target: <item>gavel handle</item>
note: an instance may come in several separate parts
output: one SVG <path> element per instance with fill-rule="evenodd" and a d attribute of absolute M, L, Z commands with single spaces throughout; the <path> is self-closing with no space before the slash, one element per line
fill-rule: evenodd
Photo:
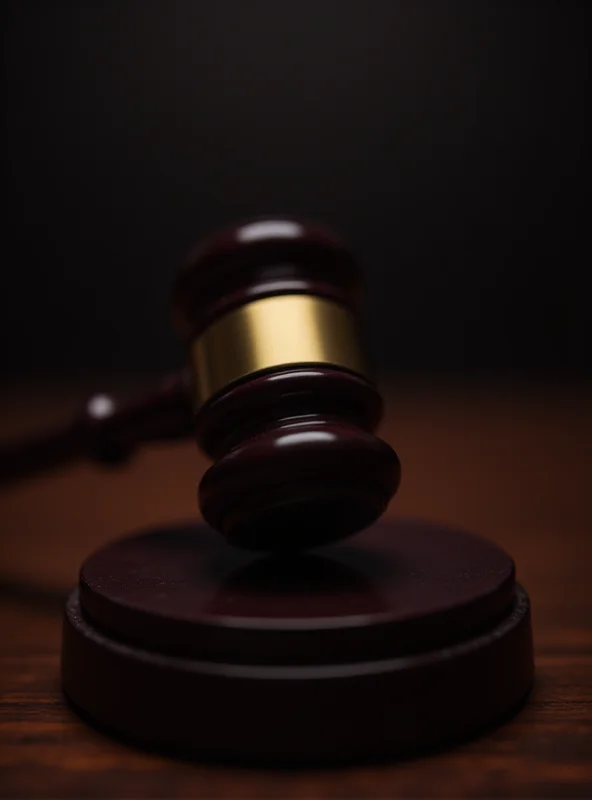
<path fill-rule="evenodd" d="M 97 394 L 87 401 L 83 414 L 68 425 L 0 444 L 0 485 L 6 485 L 67 464 L 80 459 L 87 459 L 105 465 L 120 463 L 128 458 L 142 445 L 156 441 L 172 441 L 187 438 L 192 434 L 193 424 L 189 377 L 188 373 L 184 371 L 166 378 L 159 388 L 143 398 L 119 406 L 109 394 Z"/>

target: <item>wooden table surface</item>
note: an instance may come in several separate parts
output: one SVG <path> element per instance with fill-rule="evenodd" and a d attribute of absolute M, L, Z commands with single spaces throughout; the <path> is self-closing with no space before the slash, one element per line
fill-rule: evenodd
<path fill-rule="evenodd" d="M 0 796 L 5 797 L 73 798 L 196 797 L 210 798 L 377 797 L 592 797 L 592 539 L 589 520 L 592 470 L 592 393 L 589 389 L 497 386 L 444 388 L 429 384 L 385 387 L 388 409 L 382 435 L 399 451 L 404 473 L 402 487 L 389 512 L 464 525 L 500 543 L 516 558 L 518 575 L 532 596 L 538 682 L 531 703 L 509 724 L 451 751 L 391 765 L 297 771 L 232 768 L 171 760 L 112 741 L 81 722 L 63 701 L 58 680 L 61 615 L 65 594 L 75 582 L 80 561 L 102 542 L 140 527 L 195 516 L 195 484 L 206 464 L 191 443 L 153 449 L 140 455 L 124 470 L 106 474 L 87 464 L 2 491 L 0 495 Z M 84 393 L 84 388 L 37 389 L 5 392 L 0 401 L 0 435 L 11 435 L 66 417 Z"/>

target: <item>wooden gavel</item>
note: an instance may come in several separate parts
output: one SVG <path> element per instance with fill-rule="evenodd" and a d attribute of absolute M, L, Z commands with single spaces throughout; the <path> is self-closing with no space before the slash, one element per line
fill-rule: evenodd
<path fill-rule="evenodd" d="M 168 378 L 158 390 L 138 401 L 119 406 L 110 395 L 97 395 L 89 399 L 81 417 L 67 427 L 0 447 L 0 481 L 4 484 L 83 457 L 105 464 L 120 462 L 145 443 L 195 436 L 200 447 L 214 462 L 200 482 L 199 501 L 205 520 L 238 546 L 259 550 L 302 549 L 344 537 L 371 524 L 382 514 L 400 482 L 400 464 L 393 449 L 373 434 L 382 416 L 382 398 L 368 377 L 357 334 L 358 268 L 350 253 L 334 235 L 314 225 L 293 219 L 261 219 L 243 223 L 212 237 L 191 254 L 179 274 L 172 294 L 175 320 L 189 347 L 189 370 Z"/>
<path fill-rule="evenodd" d="M 89 399 L 82 418 L 68 428 L 3 449 L 0 456 L 3 481 L 84 456 L 103 462 L 120 461 L 145 442 L 193 436 L 212 462 L 199 483 L 198 500 L 206 524 L 166 522 L 109 541 L 85 558 L 63 616 L 61 684 L 74 709 L 106 731 L 142 746 L 229 763 L 330 764 L 405 755 L 465 739 L 510 716 L 527 697 L 533 682 L 533 655 L 528 595 L 516 581 L 514 560 L 498 545 L 448 524 L 392 517 L 378 521 L 399 484 L 400 470 L 397 454 L 374 433 L 382 414 L 382 399 L 368 375 L 357 334 L 357 267 L 345 247 L 328 232 L 291 218 L 245 222 L 211 239 L 190 256 L 172 292 L 176 323 L 188 343 L 188 369 L 142 400 L 120 408 L 105 394 Z M 354 546 L 329 545 L 357 532 Z M 317 553 L 297 552 L 323 546 Z"/>

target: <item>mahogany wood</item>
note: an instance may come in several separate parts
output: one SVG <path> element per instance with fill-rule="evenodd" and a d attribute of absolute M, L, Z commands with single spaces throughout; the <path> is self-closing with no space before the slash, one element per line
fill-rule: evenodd
<path fill-rule="evenodd" d="M 500 721 L 517 708 L 532 686 L 533 667 L 529 604 L 525 591 L 515 584 L 513 561 L 501 548 L 463 531 L 417 521 L 405 520 L 371 526 L 350 545 L 335 545 L 296 559 L 257 558 L 234 550 L 208 528 L 188 526 L 145 533 L 110 544 L 90 557 L 81 568 L 80 587 L 69 600 L 64 629 L 62 676 L 65 692 L 79 710 L 112 732 L 151 746 L 193 753 L 202 758 L 278 763 L 344 761 L 397 756 L 430 746 L 445 746 Z"/>
<path fill-rule="evenodd" d="M 394 450 L 372 432 L 382 409 L 382 403 L 375 389 L 365 380 L 341 370 L 325 368 L 287 370 L 257 377 L 230 389 L 201 410 L 197 418 L 197 429 L 219 457 L 202 478 L 199 487 L 199 502 L 204 518 L 234 544 L 247 549 L 275 552 L 305 550 L 354 533 L 375 522 L 384 511 L 400 482 L 400 463 Z"/>
<path fill-rule="evenodd" d="M 239 547 L 269 552 L 302 550 L 352 535 L 377 520 L 400 485 L 400 463 L 394 450 L 374 434 L 382 414 L 382 401 L 373 382 L 338 365 L 283 364 L 241 377 L 215 393 L 196 414 L 196 434 L 198 442 L 216 461 L 200 482 L 199 505 L 205 520 Z M 191 343 L 211 322 L 240 305 L 266 297 L 296 293 L 327 297 L 357 311 L 358 267 L 352 254 L 333 233 L 304 220 L 264 218 L 242 222 L 206 240 L 190 255 L 176 282 L 172 297 L 178 326 Z"/>
<path fill-rule="evenodd" d="M 215 319 L 242 304 L 266 297 L 284 294 L 311 294 L 332 299 L 356 309 L 359 298 L 359 283 L 358 266 L 348 247 L 331 231 L 312 222 L 285 216 L 278 218 L 247 219 L 214 234 L 198 244 L 189 254 L 181 268 L 173 293 L 176 325 L 189 337 L 194 337 Z"/>

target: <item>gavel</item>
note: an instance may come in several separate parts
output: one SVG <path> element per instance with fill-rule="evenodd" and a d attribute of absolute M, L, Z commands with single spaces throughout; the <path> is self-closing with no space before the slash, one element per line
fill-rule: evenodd
<path fill-rule="evenodd" d="M 195 437 L 198 445 L 214 461 L 202 478 L 198 490 L 199 506 L 206 522 L 240 548 L 271 552 L 304 550 L 355 534 L 378 519 L 395 493 L 400 480 L 400 463 L 393 449 L 374 434 L 383 414 L 382 399 L 367 370 L 358 332 L 359 268 L 350 251 L 332 232 L 308 222 L 286 217 L 249 220 L 216 234 L 198 246 L 187 258 L 173 286 L 174 322 L 187 343 L 189 368 L 168 378 L 151 395 L 120 407 L 109 394 L 90 397 L 80 418 L 64 428 L 0 446 L 0 482 L 5 484 L 77 459 L 89 458 L 103 464 L 119 463 L 145 443 Z"/>
<path fill-rule="evenodd" d="M 105 464 L 120 463 L 143 443 L 193 437 L 212 462 L 198 485 L 198 501 L 206 524 L 166 522 L 111 539 L 85 558 L 64 609 L 60 683 L 73 708 L 111 734 L 153 749 L 219 760 L 279 764 L 330 763 L 414 753 L 463 740 L 508 717 L 524 702 L 532 685 L 534 667 L 528 593 L 516 582 L 514 560 L 497 544 L 448 524 L 382 515 L 398 487 L 401 469 L 396 453 L 375 434 L 383 412 L 381 397 L 369 375 L 358 330 L 358 268 L 350 251 L 331 233 L 303 220 L 270 218 L 246 221 L 208 239 L 188 256 L 173 285 L 174 320 L 187 345 L 188 366 L 147 396 L 124 406 L 105 394 L 89 398 L 82 417 L 64 429 L 0 448 L 0 471 L 4 483 L 84 456 Z M 354 542 L 339 541 L 357 533 Z"/>

